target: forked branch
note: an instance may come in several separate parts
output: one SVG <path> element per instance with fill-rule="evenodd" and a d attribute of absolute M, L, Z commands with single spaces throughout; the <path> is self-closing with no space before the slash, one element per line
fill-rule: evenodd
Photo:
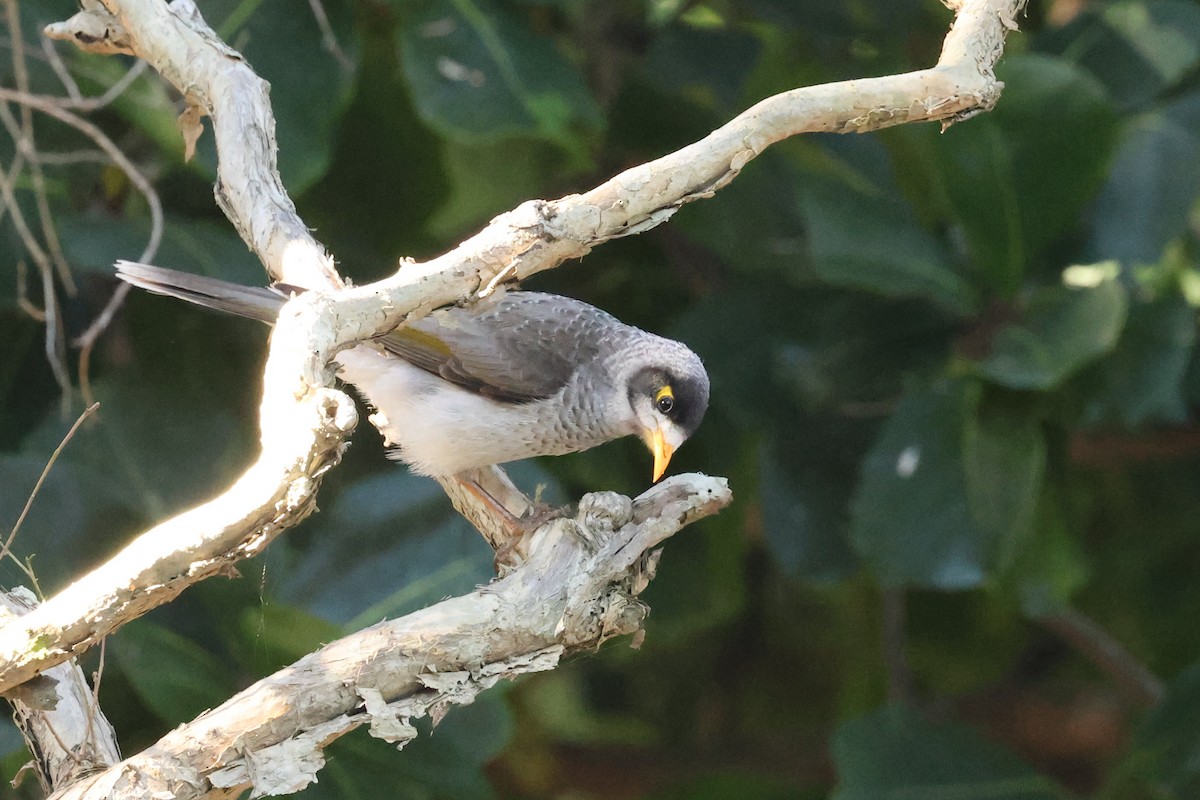
<path fill-rule="evenodd" d="M 229 568 L 233 561 L 259 551 L 274 535 L 303 518 L 311 507 L 322 473 L 336 462 L 344 439 L 356 422 L 352 403 L 333 387 L 329 362 L 340 349 L 392 329 L 409 317 L 446 304 L 466 302 L 504 281 L 520 279 L 583 255 L 603 241 L 648 230 L 669 218 L 683 204 L 717 192 L 767 146 L 789 136 L 812 131 L 863 132 L 914 120 L 950 123 L 992 107 L 1002 89 L 992 70 L 1025 0 L 961 0 L 937 66 L 917 72 L 796 89 L 762 101 L 700 141 L 657 160 L 629 170 L 587 192 L 550 201 L 532 200 L 503 215 L 449 253 L 425 263 L 405 262 L 395 275 L 369 286 L 341 289 L 331 261 L 300 220 L 274 169 L 274 127 L 264 81 L 205 25 L 191 0 L 88 0 L 79 15 L 47 29 L 48 34 L 100 52 L 130 52 L 144 59 L 185 94 L 189 105 L 181 120 L 194 133 L 200 114 L 211 116 L 219 155 L 218 202 L 273 278 L 314 289 L 285 305 L 272 338 L 260 415 L 262 455 L 224 494 L 143 534 L 115 558 L 24 617 L 0 628 L 0 692 L 82 651 L 145 610 L 168 601 L 189 584 Z M 517 570 L 498 586 L 573 584 L 587 573 L 564 570 L 553 560 Z M 677 500 L 686 509 L 717 495 L 711 479 L 688 478 L 670 489 L 692 493 Z M 612 516 L 585 515 L 577 525 L 582 540 L 609 541 Z M 473 675 L 486 664 L 511 664 L 501 653 L 458 654 L 464 672 Z M 360 702 L 377 703 L 380 698 L 360 693 L 324 710 L 328 724 Z M 540 614 L 537 606 L 497 607 L 490 586 L 477 600 L 495 612 Z M 243 773 L 224 773 L 233 787 L 255 782 L 249 757 Z M 383 701 L 402 700 L 416 684 L 380 693 Z M 560 522 L 543 528 L 537 535 L 563 539 Z M 532 617 L 512 620 L 511 634 L 537 623 Z M 316 721 L 308 730 L 316 740 L 332 731 Z M 551 640 L 534 637 L 529 645 L 563 644 L 558 631 Z M 442 620 L 448 625 L 470 622 L 452 615 Z M 300 663 L 311 666 L 323 660 L 319 653 Z M 361 655 L 353 656 L 358 669 L 368 665 Z M 595 603 L 579 613 L 601 613 Z M 671 531 L 690 520 L 683 513 Z M 622 587 L 631 577 L 613 578 Z"/>

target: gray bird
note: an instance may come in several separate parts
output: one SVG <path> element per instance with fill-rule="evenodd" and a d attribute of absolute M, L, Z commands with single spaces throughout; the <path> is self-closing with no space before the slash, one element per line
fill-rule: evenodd
<path fill-rule="evenodd" d="M 450 477 L 466 470 L 543 455 L 557 455 L 584 450 L 626 435 L 637 435 L 654 454 L 653 481 L 660 479 L 675 451 L 696 431 L 709 404 L 709 378 L 698 356 L 681 343 L 626 325 L 603 311 L 575 299 L 530 291 L 507 291 L 464 307 L 443 308 L 366 343 L 341 352 L 336 359 L 339 376 L 354 386 L 385 417 L 380 430 L 396 448 L 390 454 L 423 476 Z M 221 311 L 273 323 L 292 287 L 250 287 L 124 260 L 116 265 L 119 278 L 138 287 Z"/>

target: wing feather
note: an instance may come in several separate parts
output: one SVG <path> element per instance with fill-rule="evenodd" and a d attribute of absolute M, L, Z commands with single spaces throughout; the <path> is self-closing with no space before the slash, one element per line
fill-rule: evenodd
<path fill-rule="evenodd" d="M 626 334 L 627 327 L 604 312 L 578 300 L 533 292 L 508 292 L 503 296 L 468 309 L 455 307 L 442 309 L 390 333 L 379 340 L 386 350 L 425 370 L 473 392 L 505 402 L 522 403 L 547 398 L 558 392 L 581 364 L 594 360 L 607 347 Z"/>

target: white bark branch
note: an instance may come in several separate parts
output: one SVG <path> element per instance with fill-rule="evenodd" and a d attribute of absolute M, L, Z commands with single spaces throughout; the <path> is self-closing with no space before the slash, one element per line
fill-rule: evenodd
<path fill-rule="evenodd" d="M 110 562 L 61 592 L 26 617 L 0 628 L 0 692 L 85 649 L 129 619 L 175 596 L 186 586 L 262 548 L 272 536 L 310 511 L 321 472 L 336 462 L 343 438 L 353 426 L 356 416 L 348 398 L 333 389 L 328 363 L 340 348 L 391 329 L 408 316 L 485 293 L 500 280 L 519 279 L 581 256 L 605 240 L 646 230 L 668 219 L 683 203 L 714 194 L 770 143 L 808 131 L 865 131 L 910 121 L 939 120 L 946 124 L 992 106 L 1002 89 L 991 70 L 1025 0 L 963 0 L 937 66 L 920 72 L 798 89 L 766 99 L 697 143 L 651 163 L 630 169 L 591 191 L 553 201 L 531 201 L 502 216 L 450 253 L 424 264 L 406 263 L 395 275 L 379 283 L 330 294 L 312 291 L 287 304 L 276 326 L 264 379 L 261 457 L 225 494 L 145 533 Z M 48 32 L 86 47 L 131 52 L 147 60 L 212 118 L 220 157 L 218 201 L 273 276 L 315 290 L 339 285 L 327 256 L 299 221 L 274 168 L 273 124 L 263 81 L 203 24 L 190 0 L 101 0 L 90 0 L 82 13 Z"/>
<path fill-rule="evenodd" d="M 174 0 L 169 5 L 159 0 L 93 0 L 71 19 L 45 28 L 48 37 L 72 41 L 84 50 L 102 53 L 128 53 L 142 58 L 183 94 L 188 104 L 185 127 L 201 125 L 194 109 L 211 118 L 219 152 L 218 179 L 215 189 L 217 202 L 274 279 L 309 288 L 339 288 L 342 284 L 327 253 L 309 233 L 281 183 L 276 165 L 275 124 L 269 101 L 267 82 L 256 75 L 240 54 L 225 44 L 204 22 L 192 0 Z"/>
<path fill-rule="evenodd" d="M 85 800 L 169 797 L 177 799 L 235 796 L 250 787 L 255 795 L 291 793 L 310 783 L 324 763 L 323 748 L 334 739 L 360 725 L 369 723 L 372 734 L 402 746 L 417 735 L 410 721 L 428 715 L 436 722 L 451 705 L 464 705 L 503 678 L 554 668 L 564 654 L 594 648 L 609 638 L 638 631 L 648 609 L 636 599 L 653 575 L 660 545 L 687 523 L 716 512 L 732 500 L 724 479 L 692 474 L 671 477 L 633 501 L 610 492 L 584 496 L 575 519 L 560 519 L 541 529 L 528 545 L 527 561 L 520 569 L 465 596 L 447 600 L 396 621 L 383 622 L 328 645 L 258 683 L 193 721 L 172 731 L 150 748 L 53 796 L 54 800 Z"/>
<path fill-rule="evenodd" d="M 46 793 L 113 766 L 121 759 L 113 729 L 98 707 L 98 702 L 81 669 L 73 662 L 66 662 L 50 668 L 33 680 L 15 688 L 4 697 L 12 707 L 15 720 L 34 758 L 27 767 L 34 771 Z M 0 620 L 23 615 L 36 606 L 36 598 L 28 590 L 18 588 L 0 595 Z"/>

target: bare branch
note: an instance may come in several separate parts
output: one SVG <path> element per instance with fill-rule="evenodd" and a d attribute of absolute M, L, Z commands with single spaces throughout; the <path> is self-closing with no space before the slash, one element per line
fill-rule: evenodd
<path fill-rule="evenodd" d="M 96 126 L 74 113 L 64 108 L 57 98 L 49 98 L 0 87 L 0 101 L 9 101 L 50 116 L 74 128 L 94 142 L 128 178 L 145 198 L 151 215 L 151 233 L 139 259 L 144 260 L 152 259 L 160 244 L 163 231 L 163 214 L 161 202 L 155 189 L 134 164 L 107 135 Z M 6 193 L 5 198 L 6 205 L 9 197 Z"/>
<path fill-rule="evenodd" d="M 321 32 L 324 47 L 337 61 L 342 70 L 350 73 L 354 67 L 353 63 L 341 47 L 333 30 L 324 7 L 322 0 L 309 0 L 310 7 L 314 18 Z"/>
<path fill-rule="evenodd" d="M 42 39 L 44 50 L 53 69 L 63 82 L 68 92 L 68 97 L 59 101 L 62 108 L 88 112 L 104 108 L 123 94 L 149 67 L 145 61 L 137 60 L 124 75 L 101 94 L 96 96 L 82 96 L 50 40 Z M 42 163 L 46 163 L 45 158 L 41 158 Z"/>
<path fill-rule="evenodd" d="M 164 222 L 161 201 L 152 185 L 132 162 L 99 128 L 65 108 L 60 99 L 42 97 L 0 87 L 0 99 L 13 101 L 25 109 L 34 109 L 51 116 L 75 128 L 93 141 L 114 164 L 118 167 L 145 198 L 150 211 L 151 231 L 139 260 L 151 260 L 158 250 L 164 231 Z M 79 372 L 82 393 L 85 401 L 90 404 L 94 399 L 90 386 L 89 368 L 92 349 L 100 336 L 108 327 L 127 295 L 130 287 L 126 284 L 120 284 L 99 315 L 74 342 L 81 349 Z M 56 366 L 56 376 L 61 372 L 60 383 L 66 394 L 71 386 L 57 348 L 50 362 Z M 61 347 L 60 336 L 51 336 L 50 317 L 55 308 L 48 298 L 47 307 L 48 355 L 52 344 Z M 43 160 L 33 148 L 29 148 L 28 157 L 39 169 Z M 108 101 L 109 95 L 117 96 L 110 91 L 95 102 L 95 108 Z M 43 267 L 44 257 L 37 262 L 45 275 L 48 268 Z M 135 70 L 130 70 L 122 80 L 136 75 Z M 6 204 L 12 190 L 6 190 L 4 196 Z M 75 105 L 91 108 L 91 104 L 79 103 Z M 19 211 L 13 206 L 14 220 Z M 60 334 L 56 325 L 53 329 L 56 334 Z"/>
<path fill-rule="evenodd" d="M 702 140 L 668 156 L 627 171 L 588 192 L 551 201 L 531 201 L 500 217 L 452 252 L 426 263 L 404 263 L 397 274 L 379 283 L 334 293 L 308 292 L 287 303 L 277 322 L 266 367 L 260 419 L 262 455 L 227 493 L 148 532 L 111 561 L 22 619 L 0 629 L 0 688 L 13 685 L 83 649 L 145 609 L 174 597 L 184 586 L 227 567 L 234 559 L 257 551 L 273 536 L 308 513 L 322 472 L 334 462 L 355 415 L 347 397 L 328 389 L 333 377 L 327 365 L 340 348 L 390 330 L 411 314 L 470 299 L 500 276 L 519 279 L 585 254 L 598 243 L 649 229 L 667 219 L 684 203 L 714 194 L 770 143 L 807 131 L 865 131 L 909 121 L 936 120 L 948 123 L 993 106 L 1002 88 L 991 70 L 1025 0 L 963 0 L 937 67 L 913 73 L 798 89 L 764 100 Z M 103 0 L 104 11 L 94 3 L 49 33 L 87 45 L 138 53 L 212 117 L 220 157 L 217 199 L 232 221 L 275 278 L 315 289 L 340 285 L 328 257 L 300 222 L 275 170 L 273 125 L 263 81 L 203 23 L 191 0 Z"/>
<path fill-rule="evenodd" d="M 14 717 L 34 757 L 32 765 L 47 792 L 70 785 L 83 777 L 113 766 L 121 759 L 112 727 L 102 713 L 81 669 L 71 661 L 51 668 L 36 680 L 17 688 L 6 696 L 14 711 Z M 36 600 L 27 590 L 17 589 L 0 595 L 0 619 L 25 614 L 36 605 Z"/>
<path fill-rule="evenodd" d="M 1137 660 L 1121 643 L 1094 621 L 1079 611 L 1072 609 L 1066 609 L 1038 618 L 1038 622 L 1074 648 L 1110 678 L 1122 693 L 1138 707 L 1149 707 L 1161 700 L 1165 692 L 1162 681 L 1144 665 Z"/>
<path fill-rule="evenodd" d="M 6 556 L 12 557 L 11 547 L 31 509 L 40 490 L 58 458 L 85 420 L 99 408 L 99 404 L 95 403 L 84 410 L 72 425 L 51 455 L 29 495 L 23 508 L 8 535 L 0 546 L 0 560 Z M 17 561 L 18 566 L 24 569 L 24 565 Z"/>
<path fill-rule="evenodd" d="M 192 0 L 174 0 L 169 5 L 157 0 L 104 0 L 103 7 L 86 8 L 65 22 L 46 26 L 47 37 L 71 41 L 91 52 L 121 52 L 139 55 L 212 119 L 219 154 L 216 200 L 242 237 L 262 261 L 273 278 L 308 288 L 339 288 L 342 284 L 331 260 L 300 219 L 279 178 L 275 155 L 274 120 L 270 110 L 267 84 L 204 23 Z"/>
<path fill-rule="evenodd" d="M 41 309 L 35 310 L 28 300 L 23 266 L 18 268 L 18 295 L 25 301 L 22 305 L 33 317 L 44 323 L 44 337 L 46 358 L 62 394 L 62 405 L 64 412 L 69 406 L 71 387 L 69 374 L 65 362 L 65 350 L 58 308 L 58 298 L 54 288 L 54 266 L 51 258 L 32 231 L 16 199 L 15 180 L 26 160 L 25 149 L 19 146 L 10 174 L 0 170 L 0 203 L 11 216 L 13 224 L 25 250 L 32 259 L 41 280 L 43 297 Z M 7 107 L 0 103 L 0 119 L 9 131 L 15 142 L 20 142 L 21 132 Z M 0 86 L 0 92 L 9 91 Z"/>
<path fill-rule="evenodd" d="M 75 295 L 76 288 L 63 252 L 48 203 L 44 175 L 40 163 L 30 158 L 30 172 L 35 203 L 46 245 L 61 282 L 69 295 Z M 9 29 L 13 32 L 12 59 L 16 89 L 23 93 L 29 93 L 29 80 L 23 39 L 20 34 L 21 29 L 19 10 L 16 0 L 3 0 Z M 28 154 L 36 150 L 33 127 L 32 116 L 28 108 L 22 107 L 19 133 L 12 134 L 18 149 Z M 7 117 L 8 109 L 0 104 L 0 112 Z"/>
<path fill-rule="evenodd" d="M 555 667 L 563 654 L 595 648 L 609 638 L 639 631 L 647 609 L 636 599 L 652 576 L 659 546 L 685 525 L 716 512 L 732 500 L 724 479 L 682 474 L 668 479 L 633 501 L 608 492 L 583 497 L 575 520 L 561 519 L 542 527 L 532 539 L 526 564 L 515 572 L 469 594 L 434 605 L 396 621 L 381 623 L 332 643 L 258 683 L 117 766 L 54 796 L 55 800 L 168 796 L 182 800 L 253 789 L 255 795 L 295 792 L 312 781 L 324 762 L 322 749 L 330 741 L 360 725 L 369 723 L 372 734 L 402 746 L 417 735 L 410 721 L 428 715 L 436 722 L 450 705 L 462 705 L 502 679 Z"/>
<path fill-rule="evenodd" d="M 47 37 L 42 37 L 40 41 L 47 62 L 62 84 L 67 93 L 70 103 L 76 103 L 82 101 L 84 97 L 78 85 L 55 49 L 52 42 Z"/>
<path fill-rule="evenodd" d="M 177 596 L 186 586 L 211 575 L 229 571 L 233 562 L 258 553 L 278 532 L 304 518 L 313 508 L 313 483 L 341 457 L 343 436 L 357 421 L 354 406 L 344 394 L 321 389 L 290 410 L 298 429 L 308 433 L 293 440 L 297 458 L 285 466 L 260 460 L 223 495 L 150 529 L 109 562 L 74 582 L 27 615 L 0 627 L 0 692 L 6 691 L 51 666 L 78 654 L 127 621 Z"/>

